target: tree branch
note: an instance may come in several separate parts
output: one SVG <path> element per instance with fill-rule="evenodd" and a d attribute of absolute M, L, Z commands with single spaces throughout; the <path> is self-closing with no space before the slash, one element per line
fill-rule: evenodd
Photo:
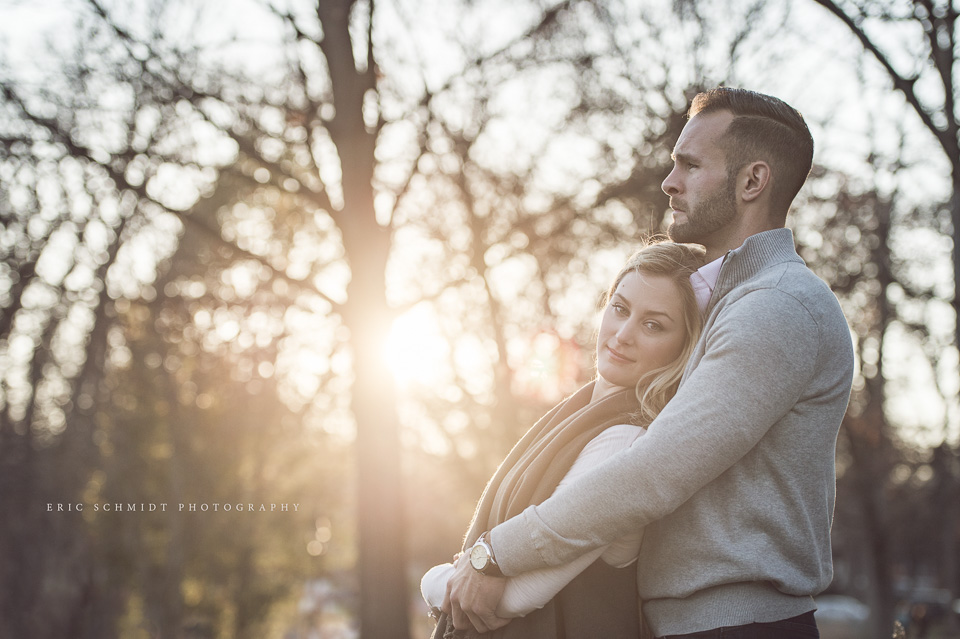
<path fill-rule="evenodd" d="M 102 168 L 120 189 L 134 193 L 142 201 L 150 202 L 179 218 L 185 225 L 200 231 L 216 243 L 229 249 L 246 258 L 254 260 L 271 269 L 273 274 L 298 290 L 306 290 L 321 297 L 332 306 L 334 310 L 340 311 L 341 304 L 308 282 L 292 278 L 283 271 L 274 267 L 266 258 L 241 248 L 234 243 L 224 239 L 219 231 L 211 228 L 185 211 L 179 211 L 170 209 L 150 196 L 147 191 L 145 182 L 136 187 L 128 182 L 123 172 L 114 165 L 97 160 L 91 151 L 75 142 L 69 132 L 63 131 L 58 122 L 52 118 L 45 118 L 30 112 L 20 98 L 7 84 L 0 89 L 4 98 L 16 106 L 21 113 L 30 121 L 48 132 L 53 140 L 63 145 L 73 157 L 82 158 Z"/>
<path fill-rule="evenodd" d="M 951 141 L 948 131 L 937 126 L 933 119 L 932 114 L 923 107 L 915 91 L 916 76 L 912 78 L 906 78 L 897 71 L 887 57 L 870 38 L 860 25 L 863 16 L 851 17 L 833 0 L 814 0 L 841 20 L 859 40 L 865 49 L 871 53 L 884 68 L 893 82 L 894 87 L 902 93 L 921 119 L 923 123 L 935 136 L 954 164 L 960 161 L 956 159 L 955 149 L 957 145 L 956 135 Z M 947 113 L 948 120 L 954 120 L 954 113 Z"/>

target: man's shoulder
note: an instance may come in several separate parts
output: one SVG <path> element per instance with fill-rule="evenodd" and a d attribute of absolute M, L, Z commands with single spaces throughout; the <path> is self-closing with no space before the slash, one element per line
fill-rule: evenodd
<path fill-rule="evenodd" d="M 719 303 L 715 313 L 704 330 L 707 340 L 712 335 L 735 335 L 740 346 L 760 350 L 765 348 L 782 349 L 792 345 L 813 357 L 814 370 L 844 370 L 852 366 L 852 341 L 848 324 L 836 297 L 826 284 L 801 262 L 789 262 L 775 265 L 765 269 L 749 280 L 744 282 Z"/>
<path fill-rule="evenodd" d="M 795 299 L 805 305 L 810 304 L 816 307 L 826 306 L 831 312 L 839 310 L 839 304 L 835 295 L 826 283 L 801 261 L 787 261 L 772 265 L 758 272 L 738 287 L 743 294 L 755 291 L 766 290 L 777 291 Z"/>
<path fill-rule="evenodd" d="M 783 270 L 777 284 L 777 288 L 794 297 L 808 309 L 818 319 L 830 318 L 845 323 L 845 319 L 838 299 L 827 283 L 813 272 L 809 267 L 802 263 L 791 262 L 783 265 Z"/>
<path fill-rule="evenodd" d="M 722 306 L 737 307 L 755 319 L 752 323 L 765 320 L 786 324 L 812 321 L 821 329 L 825 328 L 832 332 L 846 331 L 846 322 L 838 300 L 827 284 L 801 261 L 787 261 L 771 265 L 759 271 L 738 286 L 727 295 Z"/>

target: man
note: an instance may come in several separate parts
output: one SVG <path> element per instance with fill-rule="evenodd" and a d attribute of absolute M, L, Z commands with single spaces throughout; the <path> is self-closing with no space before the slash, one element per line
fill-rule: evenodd
<path fill-rule="evenodd" d="M 783 227 L 789 206 L 810 172 L 814 141 L 799 113 L 778 99 L 745 90 L 721 88 L 696 96 L 674 152 L 674 168 L 662 185 L 675 215 L 669 233 L 674 240 L 704 244 L 708 262 L 693 283 L 713 291 L 705 310 L 705 326 L 678 393 L 635 445 L 545 501 L 486 533 L 450 580 L 445 606 L 458 628 L 474 627 L 483 633 L 508 623 L 493 614 L 506 581 L 496 574 L 513 575 L 545 566 L 560 564 L 636 529 L 646 527 L 637 570 L 645 620 L 657 637 L 721 637 L 762 638 L 817 637 L 813 597 L 832 581 L 830 533 L 835 493 L 835 444 L 849 397 L 853 365 L 850 333 L 835 297 L 795 253 L 792 232 Z"/>

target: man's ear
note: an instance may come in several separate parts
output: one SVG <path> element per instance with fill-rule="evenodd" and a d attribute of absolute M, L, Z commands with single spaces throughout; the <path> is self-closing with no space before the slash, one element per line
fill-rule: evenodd
<path fill-rule="evenodd" d="M 754 201 L 763 193 L 768 189 L 771 178 L 771 171 L 769 165 L 763 161 L 756 161 L 743 168 L 740 175 L 742 187 L 741 197 L 746 201 Z"/>

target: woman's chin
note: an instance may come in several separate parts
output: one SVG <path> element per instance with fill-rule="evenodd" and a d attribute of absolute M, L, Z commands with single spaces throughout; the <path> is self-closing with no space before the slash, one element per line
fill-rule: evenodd
<path fill-rule="evenodd" d="M 612 374 L 604 375 L 602 372 L 598 377 L 598 384 L 614 389 L 628 388 L 636 386 L 637 379 L 630 376 Z"/>

